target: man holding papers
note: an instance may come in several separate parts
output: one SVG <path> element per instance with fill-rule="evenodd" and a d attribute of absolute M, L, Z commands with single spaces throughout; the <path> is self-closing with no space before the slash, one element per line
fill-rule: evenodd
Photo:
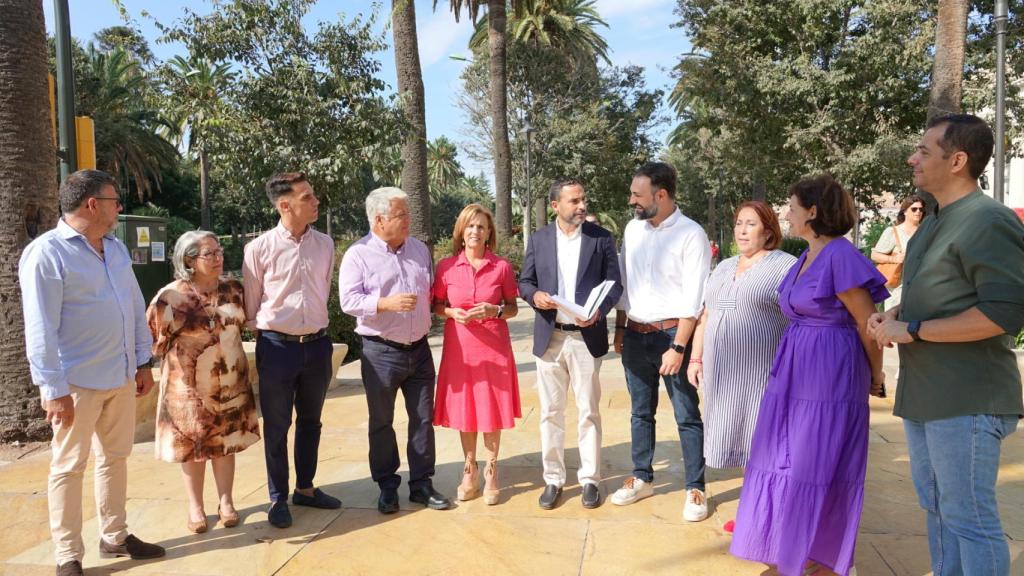
<path fill-rule="evenodd" d="M 565 418 L 568 387 L 572 386 L 577 406 L 580 467 L 577 474 L 582 490 L 583 507 L 596 508 L 601 500 L 599 488 L 601 435 L 599 374 L 601 359 L 608 351 L 608 335 L 605 317 L 621 296 L 622 289 L 614 240 L 607 230 L 584 220 L 586 215 L 586 196 L 582 184 L 573 178 L 555 181 L 549 191 L 551 206 L 557 215 L 555 222 L 536 232 L 531 238 L 524 259 L 519 282 L 521 297 L 537 310 L 534 326 L 534 346 L 541 411 L 540 425 L 545 489 L 539 500 L 542 509 L 552 509 L 556 506 L 566 480 L 564 457 Z"/>

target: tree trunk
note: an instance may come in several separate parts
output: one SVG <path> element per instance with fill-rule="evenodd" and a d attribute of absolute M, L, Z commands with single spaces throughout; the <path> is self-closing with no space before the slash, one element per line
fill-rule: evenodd
<path fill-rule="evenodd" d="M 25 352 L 24 323 L 17 273 L 18 260 L 31 235 L 53 228 L 58 217 L 56 156 L 52 139 L 47 78 L 48 64 L 42 0 L 0 0 L 0 296 L 0 438 L 0 442 L 28 439 L 42 440 L 50 437 L 50 429 L 42 415 L 38 388 L 33 385 Z"/>
<path fill-rule="evenodd" d="M 410 233 L 433 248 L 427 162 L 424 88 L 418 50 L 415 9 L 413 0 L 392 0 L 392 25 L 395 53 L 398 90 L 405 116 L 412 128 L 401 148 L 402 168 L 401 178 L 403 190 L 409 195 L 409 207 L 411 215 Z"/>
<path fill-rule="evenodd" d="M 490 93 L 493 129 L 493 140 L 495 171 L 495 189 L 496 225 L 499 241 L 510 236 L 512 224 L 511 185 L 512 176 L 511 153 L 508 133 L 507 110 L 506 30 L 506 9 L 505 0 L 488 0 L 488 34 L 490 81 Z"/>
<path fill-rule="evenodd" d="M 708 236 L 711 241 L 718 241 L 717 219 L 717 210 L 715 194 L 710 190 L 706 189 L 707 199 L 707 232 Z"/>
<path fill-rule="evenodd" d="M 968 0 L 939 0 L 938 4 L 935 51 L 927 116 L 930 121 L 933 117 L 945 114 L 961 112 L 962 84 L 964 70 L 966 29 L 969 4 Z"/>
<path fill-rule="evenodd" d="M 533 204 L 535 222 L 534 227 L 535 230 L 539 230 L 548 224 L 548 216 L 547 209 L 548 203 L 544 197 L 534 198 Z"/>
<path fill-rule="evenodd" d="M 199 153 L 200 167 L 200 183 L 201 205 L 201 222 L 200 229 L 207 231 L 211 231 L 211 220 L 209 200 L 209 165 L 207 153 L 205 149 L 200 149 Z"/>

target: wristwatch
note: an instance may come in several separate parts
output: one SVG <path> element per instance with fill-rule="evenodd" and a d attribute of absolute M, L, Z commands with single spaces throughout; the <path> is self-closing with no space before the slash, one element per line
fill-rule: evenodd
<path fill-rule="evenodd" d="M 152 368 L 154 364 L 153 358 L 152 357 L 144 363 L 140 365 L 137 366 L 137 370 L 140 370 L 146 368 Z"/>
<path fill-rule="evenodd" d="M 504 304 L 499 304 L 498 307 L 498 311 L 495 317 L 496 318 L 501 318 L 503 314 L 505 306 Z"/>
<path fill-rule="evenodd" d="M 907 326 L 907 331 L 912 337 L 914 341 L 919 342 L 923 341 L 919 334 L 919 332 L 921 325 L 921 321 L 916 320 L 914 321 L 910 321 Z"/>
<path fill-rule="evenodd" d="M 686 350 L 686 346 L 685 345 L 681 345 L 673 342 L 670 346 L 670 350 L 671 349 L 676 352 L 682 354 L 684 354 Z"/>

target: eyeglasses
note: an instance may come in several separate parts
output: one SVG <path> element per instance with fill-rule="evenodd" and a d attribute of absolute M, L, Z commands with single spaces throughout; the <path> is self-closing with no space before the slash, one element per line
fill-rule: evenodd
<path fill-rule="evenodd" d="M 908 211 L 913 212 L 923 212 L 923 207 L 910 207 L 908 210 Z"/>
<path fill-rule="evenodd" d="M 406 219 L 410 218 L 410 213 L 406 212 L 390 215 L 384 215 L 385 218 L 389 220 L 398 219 Z"/>
<path fill-rule="evenodd" d="M 224 249 L 219 249 L 213 251 L 205 252 L 198 254 L 197 257 L 201 259 L 223 259 L 224 255 Z"/>
<path fill-rule="evenodd" d="M 104 197 L 94 197 L 95 200 L 112 201 L 116 203 L 116 207 L 123 208 L 124 205 L 119 197 L 112 198 Z"/>

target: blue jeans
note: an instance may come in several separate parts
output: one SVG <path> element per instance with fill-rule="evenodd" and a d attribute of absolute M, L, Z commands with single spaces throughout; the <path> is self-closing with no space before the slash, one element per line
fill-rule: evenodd
<path fill-rule="evenodd" d="M 935 576 L 1008 576 L 1010 567 L 1009 549 L 999 519 L 995 489 L 999 464 L 1001 441 L 1016 429 L 1018 421 L 1017 415 L 982 415 L 963 416 L 924 422 L 904 420 L 913 480 L 920 504 L 926 510 L 932 567 Z"/>
<path fill-rule="evenodd" d="M 699 410 L 699 400 L 696 389 L 688 382 L 685 375 L 689 349 L 678 374 L 667 376 L 658 375 L 663 355 L 675 338 L 676 328 L 666 330 L 643 334 L 626 329 L 623 342 L 622 361 L 625 371 L 627 387 L 631 398 L 631 449 L 634 468 L 633 475 L 646 482 L 653 482 L 653 458 L 655 446 L 655 416 L 657 409 L 659 380 L 664 380 L 673 408 L 682 450 L 684 464 L 686 488 L 705 490 L 705 462 L 703 450 L 703 424 Z"/>

